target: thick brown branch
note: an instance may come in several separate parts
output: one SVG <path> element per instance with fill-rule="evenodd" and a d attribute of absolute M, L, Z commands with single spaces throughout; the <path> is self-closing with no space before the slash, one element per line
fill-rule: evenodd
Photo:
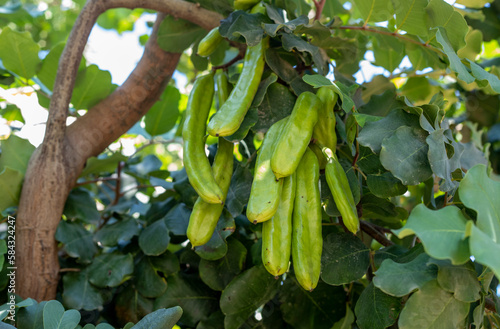
<path fill-rule="evenodd" d="M 393 242 L 386 237 L 385 234 L 379 231 L 375 228 L 372 225 L 372 224 L 362 220 L 361 219 L 360 224 L 361 230 L 368 234 L 369 235 L 381 244 L 386 247 L 393 245 L 394 245 L 394 242 Z"/>

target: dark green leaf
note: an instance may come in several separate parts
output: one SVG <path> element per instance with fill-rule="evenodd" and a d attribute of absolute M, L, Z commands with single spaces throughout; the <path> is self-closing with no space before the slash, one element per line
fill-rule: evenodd
<path fill-rule="evenodd" d="M 248 203 L 253 176 L 249 169 L 239 165 L 237 165 L 232 177 L 230 187 L 227 196 L 226 201 L 226 205 L 227 209 L 234 218 L 243 212 L 243 207 Z"/>
<path fill-rule="evenodd" d="M 164 293 L 167 288 L 167 283 L 164 278 L 160 277 L 155 269 L 150 257 L 144 256 L 136 265 L 134 270 L 135 272 L 134 279 L 137 290 L 145 297 L 154 298 L 158 297 Z"/>
<path fill-rule="evenodd" d="M 361 16 L 366 23 L 371 22 L 379 22 L 388 20 L 392 18 L 394 11 L 391 1 L 379 0 L 354 0 L 355 7 L 358 9 L 361 14 Z"/>
<path fill-rule="evenodd" d="M 97 157 L 92 157 L 88 159 L 84 168 L 80 176 L 81 177 L 87 176 L 87 175 L 91 174 L 112 173 L 116 171 L 119 162 L 124 162 L 128 160 L 128 158 L 120 153 L 114 153 L 111 155 L 106 157 L 102 157 L 96 158 Z"/>
<path fill-rule="evenodd" d="M 467 83 L 471 83 L 475 81 L 474 77 L 470 74 L 464 64 L 463 64 L 453 48 L 453 47 L 449 40 L 447 35 L 447 31 L 442 27 L 437 27 L 436 39 L 441 45 L 450 62 L 449 66 L 451 70 L 457 73 L 458 78 L 463 81 Z M 432 0 L 436 2 L 441 0 Z"/>
<path fill-rule="evenodd" d="M 386 294 L 374 286 L 371 282 L 364 290 L 356 303 L 355 312 L 357 319 L 357 323 L 360 329 L 384 329 L 395 323 L 402 308 L 401 299 Z"/>
<path fill-rule="evenodd" d="M 445 32 L 454 51 L 457 51 L 465 45 L 465 37 L 468 31 L 468 26 L 466 21 L 460 13 L 454 9 L 454 7 L 446 2 L 441 0 L 430 0 L 428 6 L 425 8 L 428 28 L 431 29 L 429 36 L 429 40 L 432 40 L 437 26 L 441 33 Z M 438 38 L 439 31 L 437 32 L 436 37 Z M 441 43 L 441 41 L 437 40 Z"/>
<path fill-rule="evenodd" d="M 160 219 L 147 227 L 143 230 L 139 236 L 139 245 L 141 249 L 147 255 L 153 256 L 157 256 L 165 252 L 167 248 L 170 241 L 169 231 L 166 224 L 166 220 Z"/>
<path fill-rule="evenodd" d="M 296 99 L 294 95 L 290 92 L 288 88 L 278 83 L 272 83 L 268 88 L 266 93 L 258 109 L 258 122 L 253 126 L 252 130 L 255 132 L 259 132 L 266 131 L 273 124 L 289 115 L 293 109 Z"/>
<path fill-rule="evenodd" d="M 224 290 L 220 299 L 220 305 L 222 312 L 226 315 L 224 323 L 226 329 L 238 329 L 256 309 L 274 297 L 279 287 L 279 281 L 269 274 L 263 265 L 259 265 L 251 268 L 242 273 L 232 280 Z"/>
<path fill-rule="evenodd" d="M 180 98 L 180 94 L 176 87 L 171 86 L 167 86 L 159 101 L 154 104 L 145 116 L 145 129 L 150 135 L 154 136 L 163 134 L 171 130 L 175 125 L 179 116 L 179 111 L 178 106 Z"/>
<path fill-rule="evenodd" d="M 357 141 L 362 145 L 371 148 L 373 152 L 378 153 L 381 151 L 383 140 L 387 137 L 393 136 L 393 135 L 398 128 L 402 126 L 407 126 L 416 128 L 420 127 L 417 116 L 409 114 L 402 110 L 393 110 L 384 118 L 375 122 L 368 122 L 360 132 Z"/>
<path fill-rule="evenodd" d="M 303 26 L 308 24 L 310 19 L 306 16 L 300 16 L 297 18 L 289 21 L 285 23 L 281 18 L 281 22 L 273 24 L 264 24 L 264 29 L 267 34 L 273 37 L 276 37 L 277 32 L 283 29 L 288 34 L 292 32 L 299 26 Z"/>
<path fill-rule="evenodd" d="M 224 315 L 221 311 L 217 311 L 217 312 L 211 314 L 208 319 L 200 321 L 197 326 L 196 329 L 216 329 L 223 328 L 224 326 Z"/>
<path fill-rule="evenodd" d="M 207 319 L 210 314 L 217 310 L 217 295 L 207 287 L 197 278 L 190 278 L 177 274 L 167 278 L 168 287 L 165 293 L 156 299 L 154 305 L 155 309 L 177 306 L 181 306 L 184 312 L 180 320 L 184 324 L 194 328 L 200 320 Z"/>
<path fill-rule="evenodd" d="M 183 314 L 183 310 L 180 306 L 177 306 L 166 309 L 159 309 L 147 315 L 140 321 L 134 326 L 130 329 L 172 329 Z"/>
<path fill-rule="evenodd" d="M 358 238 L 348 233 L 332 233 L 325 237 L 323 245 L 321 278 L 327 283 L 333 285 L 337 285 L 346 284 L 361 278 L 366 272 L 370 263 L 369 250 Z"/>
<path fill-rule="evenodd" d="M 373 50 L 375 59 L 375 65 L 381 66 L 391 72 L 398 68 L 405 55 L 404 48 L 404 44 L 395 38 L 394 37 L 380 34 L 374 38 Z"/>
<path fill-rule="evenodd" d="M 0 172 L 0 190 L 5 191 L 3 195 L 0 199 L 0 212 L 10 207 L 17 206 L 21 192 L 23 177 L 24 176 L 20 171 L 11 169 L 10 167 L 6 167 L 3 171 Z"/>
<path fill-rule="evenodd" d="M 397 297 L 402 297 L 417 289 L 420 289 L 426 283 L 436 278 L 437 274 L 436 267 L 428 264 L 430 257 L 424 253 L 407 263 L 398 263 L 390 259 L 387 259 L 383 261 L 380 267 L 374 274 L 376 275 L 373 280 L 373 284 L 387 294 Z M 404 281 L 400 279 L 404 277 Z"/>
<path fill-rule="evenodd" d="M 28 164 L 30 158 L 35 148 L 28 140 L 20 138 L 12 133 L 7 140 L 2 140 L 0 144 L 1 148 L 0 161 L 0 172 L 2 172 L 6 167 L 10 167 L 11 170 L 16 170 L 20 172 L 24 175 L 26 171 Z M 8 189 L 3 189 L 4 191 L 8 191 Z"/>
<path fill-rule="evenodd" d="M 278 51 L 272 48 L 266 50 L 265 56 L 266 62 L 273 72 L 278 75 L 281 79 L 290 84 L 295 78 L 299 77 L 298 73 L 288 61 L 284 60 Z"/>
<path fill-rule="evenodd" d="M 228 242 L 228 250 L 224 257 L 215 261 L 211 261 L 203 259 L 200 261 L 199 268 L 199 273 L 201 280 L 212 289 L 218 291 L 222 291 L 235 276 L 240 273 L 243 268 L 246 259 L 247 251 L 244 245 L 236 239 L 230 239 Z"/>
<path fill-rule="evenodd" d="M 388 200 L 383 198 L 379 198 L 372 194 L 365 194 L 361 201 L 363 212 L 363 218 L 368 219 L 381 220 L 388 223 L 400 223 L 400 221 L 405 220 L 408 216 L 407 212 L 404 208 L 398 207 L 393 203 Z"/>
<path fill-rule="evenodd" d="M 345 317 L 340 320 L 341 321 L 336 322 L 332 329 L 351 329 L 353 324 L 355 320 L 355 318 L 354 314 L 349 307 L 350 306 L 346 306 L 346 313 Z"/>
<path fill-rule="evenodd" d="M 329 329 L 345 315 L 346 300 L 345 293 L 342 287 L 328 285 L 321 281 L 319 282 L 317 287 L 311 292 L 304 290 L 296 281 L 293 277 L 286 279 L 284 285 L 280 291 L 279 298 L 281 303 L 280 308 L 283 315 L 283 319 L 297 329 L 308 329 L 312 328 L 319 329 Z"/>
<path fill-rule="evenodd" d="M 16 313 L 16 319 L 18 328 L 43 328 L 43 309 L 47 301 L 44 301 L 39 303 L 34 302 L 32 305 L 25 307 L 21 307 Z"/>
<path fill-rule="evenodd" d="M 101 308 L 103 305 L 103 297 L 99 289 L 92 285 L 89 281 L 89 270 L 87 268 L 79 272 L 68 273 L 63 276 L 63 293 L 62 295 L 64 303 L 66 307 L 79 310 L 85 310 L 89 311 Z"/>
<path fill-rule="evenodd" d="M 267 93 L 269 86 L 276 82 L 278 78 L 276 74 L 270 72 L 269 76 L 261 81 L 258 88 L 251 105 L 251 108 L 260 106 L 262 102 L 264 99 L 264 97 Z"/>
<path fill-rule="evenodd" d="M 132 218 L 128 218 L 119 220 L 109 225 L 106 225 L 96 233 L 93 240 L 103 246 L 110 247 L 115 246 L 121 241 L 129 241 L 133 236 L 137 235 L 139 231 L 139 227 L 136 219 Z"/>
<path fill-rule="evenodd" d="M 266 23 L 270 21 L 263 14 L 249 14 L 239 10 L 232 13 L 226 18 L 222 20 L 219 29 L 220 35 L 233 41 L 239 41 L 240 37 L 244 38 L 248 46 L 255 46 L 262 40 L 264 33 L 262 26 L 261 28 L 262 23 Z"/>
<path fill-rule="evenodd" d="M 127 288 L 122 290 L 117 294 L 116 299 L 115 308 L 116 314 L 118 318 L 123 323 L 130 322 L 137 323 L 141 319 L 147 315 L 153 312 L 153 300 L 146 298 L 140 294 L 137 290 L 132 287 L 128 286 Z"/>
<path fill-rule="evenodd" d="M 323 75 L 327 74 L 328 70 L 327 60 L 326 59 L 321 52 L 319 47 L 313 45 L 304 40 L 300 37 L 293 34 L 282 34 L 282 38 L 283 48 L 291 53 L 295 49 L 300 52 L 306 52 L 310 54 L 315 64 L 319 74 Z"/>
<path fill-rule="evenodd" d="M 432 260 L 429 262 L 438 266 L 438 272 L 437 279 L 440 286 L 445 290 L 451 293 L 453 293 L 455 298 L 461 301 L 470 303 L 477 300 L 482 296 L 480 295 L 481 289 L 480 284 L 478 280 L 476 271 L 473 262 L 468 262 L 463 265 L 458 266 L 452 265 L 450 261 L 446 260 Z"/>
<path fill-rule="evenodd" d="M 367 176 L 367 183 L 368 187 L 373 194 L 381 198 L 393 197 L 404 194 L 407 190 L 407 186 L 403 185 L 401 181 L 393 176 L 390 172 L 385 172 L 381 174 L 373 174 Z"/>
<path fill-rule="evenodd" d="M 433 172 L 437 176 L 444 179 L 444 183 L 440 185 L 440 189 L 445 192 L 450 191 L 458 187 L 458 182 L 452 180 L 452 172 L 459 168 L 460 164 L 459 161 L 452 161 L 448 157 L 446 149 L 447 138 L 444 134 L 444 129 L 440 129 L 432 132 L 426 139 L 426 141 L 429 146 L 428 159 Z M 460 158 L 460 153 L 457 157 Z"/>
<path fill-rule="evenodd" d="M 239 128 L 235 133 L 229 136 L 228 136 L 224 138 L 234 143 L 243 140 L 247 135 L 250 130 L 257 122 L 259 118 L 258 115 L 259 113 L 257 107 L 253 107 L 248 110 L 248 111 L 244 118 L 244 119 Z"/>
<path fill-rule="evenodd" d="M 165 215 L 164 220 L 168 231 L 174 235 L 185 236 L 187 229 L 191 212 L 191 210 L 184 203 L 180 203 L 175 206 Z"/>
<path fill-rule="evenodd" d="M 178 19 L 168 15 L 162 22 L 159 29 L 157 39 L 158 45 L 164 50 L 168 52 L 182 53 L 186 49 L 190 47 L 196 40 L 202 38 L 206 33 L 206 31 L 198 25 L 182 19 Z"/>
<path fill-rule="evenodd" d="M 115 287 L 119 285 L 130 278 L 130 276 L 133 272 L 134 267 L 132 254 L 106 253 L 108 254 L 103 254 L 95 258 L 89 268 L 89 281 L 93 284 L 99 287 Z"/>
<path fill-rule="evenodd" d="M 156 257 L 149 257 L 149 261 L 150 260 L 154 268 L 162 273 L 167 276 L 176 273 L 180 271 L 180 265 L 179 260 L 177 256 L 167 251 L 161 255 Z"/>
<path fill-rule="evenodd" d="M 427 133 L 419 128 L 412 128 L 408 126 L 402 126 L 395 131 L 393 135 L 384 139 L 382 143 L 382 148 L 380 152 L 380 160 L 383 166 L 388 170 L 396 177 L 401 180 L 404 185 L 415 185 L 428 179 L 432 174 L 427 155 L 429 147 L 426 142 Z"/>
<path fill-rule="evenodd" d="M 100 219 L 100 214 L 96 207 L 96 202 L 88 190 L 82 188 L 72 189 L 66 201 L 64 209 L 64 213 L 68 219 L 72 220 L 77 219 L 81 220 L 86 223 L 91 224 L 96 224 Z"/>
<path fill-rule="evenodd" d="M 436 280 L 432 280 L 422 287 L 422 289 L 416 292 L 410 297 L 402 311 L 398 323 L 400 328 L 411 329 L 431 328 L 439 322 L 439 329 L 452 329 L 464 327 L 464 320 L 469 311 L 469 304 L 455 299 L 453 295 L 440 288 Z"/>
<path fill-rule="evenodd" d="M 59 224 L 54 238 L 64 244 L 63 248 L 70 257 L 78 258 L 82 262 L 87 263 L 91 261 L 93 256 L 97 252 L 97 248 L 93 241 L 93 237 L 91 233 L 84 228 L 80 223 L 73 223 L 66 221 L 61 221 Z"/>

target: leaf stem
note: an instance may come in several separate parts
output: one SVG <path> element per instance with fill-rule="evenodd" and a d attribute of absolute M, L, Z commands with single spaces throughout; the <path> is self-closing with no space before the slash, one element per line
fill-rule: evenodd
<path fill-rule="evenodd" d="M 364 220 L 360 220 L 360 226 L 361 230 L 369 235 L 382 245 L 386 247 L 393 245 L 394 245 L 394 242 L 393 242 L 386 237 L 384 233 L 378 230 L 376 225 L 365 221 Z"/>

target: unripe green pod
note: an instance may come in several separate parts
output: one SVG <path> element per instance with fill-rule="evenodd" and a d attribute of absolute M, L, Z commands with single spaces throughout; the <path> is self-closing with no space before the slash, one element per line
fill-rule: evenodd
<path fill-rule="evenodd" d="M 356 207 L 346 174 L 343 168 L 334 155 L 334 156 L 330 158 L 326 166 L 325 171 L 326 180 L 336 205 L 342 217 L 343 222 L 349 231 L 355 234 L 359 229 L 359 220 Z"/>
<path fill-rule="evenodd" d="M 258 45 L 252 47 L 248 47 L 246 53 L 242 71 L 235 87 L 227 100 L 217 113 L 211 119 L 208 126 L 208 131 L 211 136 L 229 136 L 236 132 L 240 126 L 250 106 L 257 91 L 264 69 L 265 62 L 264 55 L 269 43 L 268 38 L 264 38 Z"/>
<path fill-rule="evenodd" d="M 267 14 L 267 10 L 263 3 L 264 2 L 260 2 L 255 5 L 254 5 L 250 11 L 251 15 L 252 14 L 260 13 L 265 15 Z"/>
<path fill-rule="evenodd" d="M 322 234 L 322 222 L 321 203 L 319 185 L 319 165 L 316 155 L 308 148 L 302 158 L 296 172 L 296 190 L 292 221 L 293 228 L 292 241 L 292 255 L 294 272 L 298 282 L 305 290 L 312 291 L 317 285 L 320 276 L 322 247 L 323 243 Z"/>
<path fill-rule="evenodd" d="M 200 42 L 198 46 L 197 55 L 201 56 L 202 57 L 208 57 L 214 52 L 218 46 L 224 39 L 219 32 L 219 27 L 216 27 L 211 30 Z"/>
<path fill-rule="evenodd" d="M 258 152 L 254 173 L 254 178 L 252 183 L 251 190 L 246 212 L 247 218 L 254 224 L 268 220 L 274 215 L 278 208 L 281 190 L 283 184 L 283 180 L 276 180 L 275 176 L 271 169 L 270 162 L 277 141 L 283 128 L 289 118 L 285 118 L 272 125 L 266 134 L 263 143 Z"/>
<path fill-rule="evenodd" d="M 217 96 L 218 100 L 219 108 L 223 105 L 229 96 L 230 92 L 230 90 L 228 80 L 226 75 L 222 69 L 218 69 L 215 74 L 215 78 L 217 89 Z"/>
<path fill-rule="evenodd" d="M 214 92 L 213 74 L 208 74 L 197 79 L 189 96 L 186 111 L 185 120 L 182 133 L 184 142 L 183 147 L 183 160 L 185 168 L 189 181 L 198 194 L 205 202 L 223 204 L 223 195 L 222 191 L 216 182 L 209 162 L 205 152 L 205 139 L 206 123 L 211 106 Z"/>
<path fill-rule="evenodd" d="M 190 216 L 187 232 L 187 236 L 193 247 L 202 245 L 208 242 L 212 236 L 223 210 L 223 204 L 213 204 L 207 203 L 199 197 L 194 206 Z M 223 191 L 224 202 L 229 188 L 233 170 L 233 152 L 234 144 L 222 138 L 219 137 L 217 153 L 212 167 L 216 182 Z"/>
<path fill-rule="evenodd" d="M 292 217 L 295 199 L 296 181 L 296 174 L 293 174 L 283 179 L 283 186 L 279 204 L 277 211 L 271 219 L 263 223 L 262 232 L 262 261 L 269 273 L 276 277 L 286 272 L 289 264 L 291 252 L 292 228 Z"/>
<path fill-rule="evenodd" d="M 259 2 L 261 0 L 234 0 L 234 8 L 237 10 L 245 10 L 250 8 Z"/>
<path fill-rule="evenodd" d="M 318 120 L 314 128 L 312 137 L 322 145 L 329 148 L 334 151 L 336 150 L 337 138 L 335 130 L 336 120 L 334 112 L 334 107 L 339 96 L 331 89 L 327 87 L 320 87 L 316 95 L 323 102 L 318 112 Z"/>
<path fill-rule="evenodd" d="M 297 99 L 289 119 L 276 145 L 276 150 L 271 159 L 271 167 L 277 179 L 291 175 L 296 169 L 310 141 L 314 127 L 318 119 L 318 111 L 322 103 L 317 96 L 309 92 L 303 92 Z"/>
<path fill-rule="evenodd" d="M 310 144 L 309 147 L 316 155 L 318 159 L 320 170 L 326 169 L 325 168 L 328 161 L 326 157 L 323 153 L 321 148 L 316 144 Z"/>

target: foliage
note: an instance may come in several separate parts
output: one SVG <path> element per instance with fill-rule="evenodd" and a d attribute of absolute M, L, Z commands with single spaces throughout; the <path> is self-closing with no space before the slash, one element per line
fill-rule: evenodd
<path fill-rule="evenodd" d="M 165 51 L 185 51 L 177 70 L 186 75 L 190 84 L 195 77 L 238 56 L 237 44 L 252 46 L 268 35 L 271 43 L 265 54 L 266 66 L 261 83 L 243 125 L 244 129 L 226 139 L 236 143 L 234 170 L 225 207 L 210 242 L 192 249 L 185 236 L 190 214 L 197 197 L 182 166 L 182 123 L 189 86 L 179 86 L 172 82 L 146 116 L 119 141 L 134 145 L 132 153 L 116 143 L 98 157 L 89 159 L 67 201 L 55 238 L 60 242 L 61 282 L 57 301 L 37 303 L 30 299 L 17 303 L 19 329 L 37 322 L 47 328 L 86 326 L 131 328 L 129 324 L 159 321 L 163 309 L 177 306 L 178 325 L 183 328 L 435 328 L 434 322 L 442 328 L 500 328 L 500 302 L 496 293 L 500 276 L 500 203 L 500 142 L 498 44 L 500 37 L 500 1 L 458 1 L 453 6 L 442 0 L 382 0 L 326 1 L 319 20 L 307 19 L 318 11 L 312 0 L 266 0 L 267 15 L 232 10 L 232 0 L 198 1 L 200 5 L 225 15 L 219 30 L 225 39 L 208 59 L 197 56 L 194 50 L 206 32 L 191 23 L 169 17 L 161 25 L 158 42 Z M 313 293 L 303 290 L 294 277 L 293 266 L 282 276 L 274 279 L 263 267 L 261 257 L 261 224 L 253 225 L 245 218 L 256 154 L 267 128 L 290 113 L 297 97 L 306 90 L 314 92 L 325 85 L 340 95 L 336 108 L 337 158 L 345 171 L 361 221 L 361 230 L 356 236 L 346 232 L 323 173 L 320 177 L 324 240 L 321 280 Z M 40 105 L 48 107 L 62 45 L 84 1 L 71 1 L 71 8 L 50 1 L 0 1 L 0 84 L 4 89 L 36 91 Z M 15 135 L 24 118 L 16 105 L 0 98 L 2 118 L 8 122 L 12 132 L 1 140 L 0 171 L 0 208 L 4 217 L 15 214 L 24 175 L 34 146 Z M 84 62 L 80 67 L 69 113 L 77 118 L 114 90 L 109 73 Z M 143 11 L 115 9 L 100 17 L 98 25 L 121 32 L 129 30 Z M 229 81 L 235 85 L 241 71 L 241 60 L 224 67 Z M 359 69 L 368 59 L 382 73 L 363 79 Z M 215 139 L 206 139 L 211 162 L 216 154 Z M 7 291 L 6 262 L 0 278 L 0 288 Z"/>

